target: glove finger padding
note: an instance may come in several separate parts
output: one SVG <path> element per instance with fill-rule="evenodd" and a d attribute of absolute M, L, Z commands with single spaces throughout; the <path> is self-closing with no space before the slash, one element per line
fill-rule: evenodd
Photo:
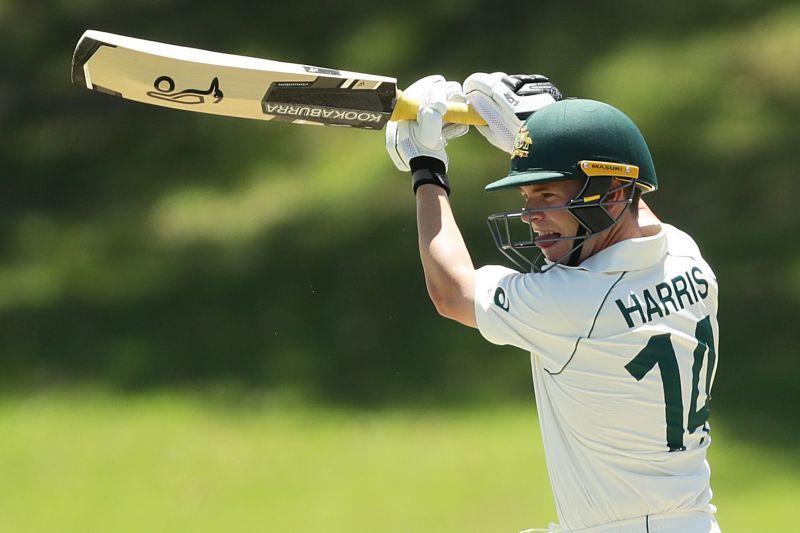
<path fill-rule="evenodd" d="M 439 111 L 436 107 L 428 106 L 422 106 L 417 115 L 416 125 L 412 125 L 412 130 L 417 141 L 425 148 L 435 151 L 444 150 L 444 140 L 442 135 L 443 119 L 443 113 Z"/>
<path fill-rule="evenodd" d="M 469 127 L 468 125 L 452 123 L 448 123 L 443 126 L 442 131 L 442 136 L 445 141 L 465 135 L 469 131 Z"/>
<path fill-rule="evenodd" d="M 451 81 L 446 82 L 446 98 L 447 102 L 467 103 L 467 98 L 459 82 Z M 442 135 L 445 140 L 447 140 L 465 135 L 469 130 L 469 125 L 452 123 L 445 123 L 442 130 Z"/>
<path fill-rule="evenodd" d="M 448 159 L 445 149 L 448 139 L 465 134 L 469 130 L 467 125 L 443 124 L 443 116 L 446 112 L 448 100 L 465 102 L 466 98 L 458 82 L 447 82 L 440 74 L 423 78 L 412 84 L 404 93 L 419 100 L 421 104 L 416 121 L 390 121 L 386 130 L 386 147 L 391 159 L 400 171 L 410 171 L 410 161 L 416 157 L 426 156 L 441 160 L 447 168 Z"/>
<path fill-rule="evenodd" d="M 463 90 L 461 83 L 454 81 L 447 81 L 445 87 L 445 92 L 446 100 L 449 102 L 467 103 L 467 98 Z"/>
<path fill-rule="evenodd" d="M 484 126 L 478 126 L 478 131 L 493 145 L 508 153 L 512 152 L 516 135 L 523 121 L 536 111 L 549 104 L 561 99 L 561 94 L 546 76 L 538 75 L 519 75 L 509 76 L 502 72 L 488 73 L 474 73 L 464 81 L 464 90 L 469 102 L 488 124 Z"/>
<path fill-rule="evenodd" d="M 513 149 L 514 139 L 522 121 L 515 115 L 511 102 L 504 99 L 507 97 L 514 101 L 513 91 L 501 81 L 507 74 L 500 72 L 490 74 L 484 73 L 474 73 L 464 81 L 464 90 L 469 102 L 488 124 L 484 126 L 475 126 L 478 130 L 490 143 L 504 151 L 509 152 Z"/>
<path fill-rule="evenodd" d="M 417 137 L 422 144 L 434 151 L 443 150 L 446 144 L 443 134 L 443 116 L 447 110 L 447 101 L 448 83 L 440 76 L 434 82 L 430 84 L 424 94 L 420 108 L 417 115 L 418 131 Z"/>
<path fill-rule="evenodd" d="M 403 91 L 404 94 L 420 101 L 424 101 L 425 95 L 431 85 L 441 82 L 446 82 L 445 78 L 440 75 L 429 75 L 414 82 Z"/>
<path fill-rule="evenodd" d="M 385 134 L 385 147 L 390 158 L 398 170 L 403 171 L 409 171 L 410 169 L 407 162 L 403 158 L 400 151 L 399 140 L 401 133 L 407 136 L 407 132 L 399 132 L 398 129 L 401 123 L 405 123 L 408 121 L 389 121 L 386 127 Z"/>

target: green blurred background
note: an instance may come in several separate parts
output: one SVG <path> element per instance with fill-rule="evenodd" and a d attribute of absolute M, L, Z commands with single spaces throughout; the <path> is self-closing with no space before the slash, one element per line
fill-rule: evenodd
<path fill-rule="evenodd" d="M 800 251 L 794 241 L 799 226 L 796 152 L 800 139 L 800 5 L 795 1 L 718 0 L 651 3 L 617 0 L 492 5 L 474 0 L 385 4 L 352 0 L 330 3 L 203 1 L 0 0 L 0 207 L 0 531 L 516 531 L 555 520 L 535 415 L 527 354 L 488 345 L 477 333 L 437 317 L 426 295 L 417 253 L 413 200 L 407 179 L 390 164 L 379 132 L 248 121 L 165 110 L 94 94 L 69 84 L 70 58 L 77 38 L 88 28 L 220 51 L 396 76 L 402 87 L 431 72 L 461 80 L 475 70 L 548 73 L 565 94 L 606 100 L 636 120 L 652 148 L 662 189 L 647 199 L 661 217 L 694 235 L 721 281 L 720 357 L 711 416 L 715 444 L 710 451 L 718 516 L 724 531 L 793 531 L 800 486 L 797 380 L 800 360 L 792 332 L 800 315 Z M 451 144 L 452 202 L 477 265 L 499 262 L 484 222 L 486 214 L 520 205 L 514 194 L 485 196 L 481 187 L 505 172 L 508 159 L 473 132 Z"/>

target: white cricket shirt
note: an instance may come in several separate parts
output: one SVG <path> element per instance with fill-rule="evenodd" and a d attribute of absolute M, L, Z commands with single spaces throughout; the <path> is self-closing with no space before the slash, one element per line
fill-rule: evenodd
<path fill-rule="evenodd" d="M 711 504 L 710 471 L 705 454 L 710 443 L 706 404 L 715 370 L 718 341 L 716 277 L 689 235 L 665 223 L 656 235 L 618 242 L 574 267 L 558 265 L 545 272 L 522 274 L 504 267 L 488 266 L 477 270 L 475 299 L 478 329 L 490 343 L 516 346 L 530 352 L 536 400 L 548 469 L 561 526 L 566 531 L 655 514 L 693 511 L 716 512 Z"/>

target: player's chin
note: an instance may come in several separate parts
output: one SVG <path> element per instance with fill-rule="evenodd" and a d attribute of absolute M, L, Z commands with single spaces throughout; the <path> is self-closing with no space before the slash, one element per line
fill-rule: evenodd
<path fill-rule="evenodd" d="M 571 247 L 569 245 L 569 241 L 551 241 L 549 242 L 545 242 L 537 243 L 537 246 L 546 259 L 553 262 L 557 261 L 570 252 Z"/>
<path fill-rule="evenodd" d="M 558 248 L 563 242 L 558 240 L 559 235 L 548 237 L 536 237 L 534 243 L 543 253 L 547 254 L 551 251 Z"/>

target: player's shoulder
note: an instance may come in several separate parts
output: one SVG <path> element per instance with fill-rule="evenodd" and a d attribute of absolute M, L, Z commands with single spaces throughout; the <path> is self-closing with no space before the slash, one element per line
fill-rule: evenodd
<path fill-rule="evenodd" d="M 569 267 L 558 264 L 551 267 L 542 272 L 520 272 L 506 267 L 495 265 L 490 265 L 482 267 L 477 271 L 479 276 L 490 283 L 495 284 L 502 280 L 516 284 L 528 292 L 535 292 L 542 297 L 550 297 L 559 301 L 573 292 L 585 295 L 589 292 L 600 289 L 603 284 L 598 281 L 613 280 L 613 272 L 588 271 L 579 267 Z"/>
<path fill-rule="evenodd" d="M 670 224 L 662 223 L 662 227 L 666 237 L 667 245 L 667 253 L 671 255 L 691 257 L 696 259 L 701 257 L 700 249 L 695 240 L 686 232 Z"/>
<path fill-rule="evenodd" d="M 702 265 L 705 271 L 715 278 L 712 270 L 704 258 L 697 243 L 691 235 L 684 231 L 670 224 L 662 224 L 663 230 L 666 236 L 666 249 L 668 258 L 675 260 L 688 260 Z"/>
<path fill-rule="evenodd" d="M 584 335 L 597 315 L 598 310 L 612 288 L 619 280 L 621 273 L 594 272 L 559 265 L 542 272 L 521 273 L 501 266 L 488 266 L 478 269 L 476 279 L 476 298 L 507 311 L 514 308 L 537 324 L 546 325 L 548 330 L 563 335 Z"/>

